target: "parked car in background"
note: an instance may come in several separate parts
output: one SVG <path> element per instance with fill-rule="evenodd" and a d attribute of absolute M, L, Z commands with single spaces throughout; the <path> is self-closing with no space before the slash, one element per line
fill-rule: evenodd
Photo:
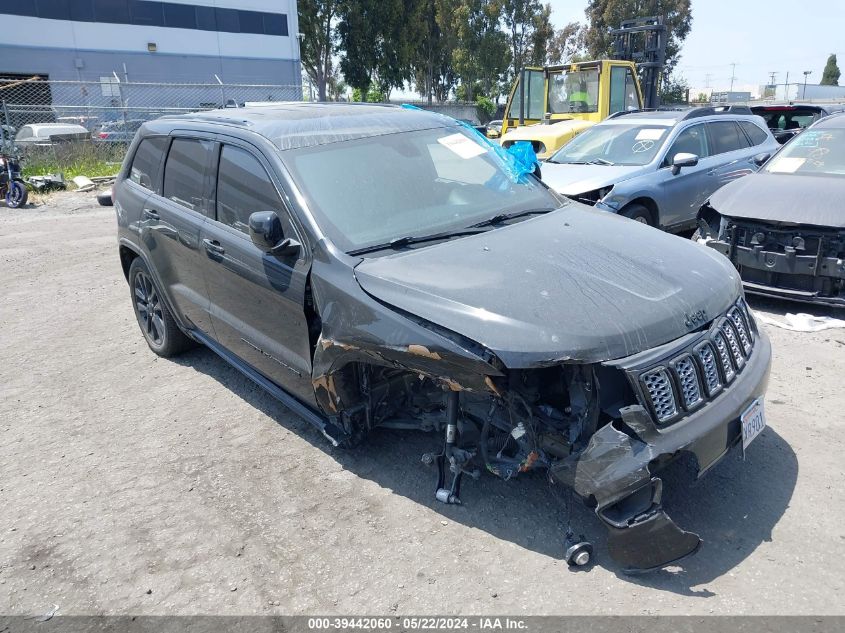
<path fill-rule="evenodd" d="M 845 111 L 845 105 L 784 104 L 786 105 L 762 105 L 750 107 L 753 113 L 762 117 L 778 142 L 783 144 L 790 140 L 816 121 L 826 116 L 839 112 Z"/>
<path fill-rule="evenodd" d="M 746 107 L 704 107 L 687 110 L 620 112 L 583 132 L 563 147 L 542 165 L 543 180 L 555 190 L 581 202 L 623 215 L 640 222 L 674 232 L 694 228 L 698 211 L 709 196 L 726 183 L 754 172 L 779 146 L 760 118 L 751 114 Z"/>
<path fill-rule="evenodd" d="M 98 142 L 117 143 L 123 143 L 127 145 L 133 140 L 136 133 L 146 119 L 130 119 L 124 120 L 107 121 L 103 123 L 94 135 L 94 139 Z"/>
<path fill-rule="evenodd" d="M 461 475 L 487 473 L 507 481 L 537 468 L 587 501 L 609 531 L 608 551 L 625 568 L 643 570 L 664 566 L 699 549 L 700 537 L 677 527 L 662 509 L 660 469 L 682 453 L 694 455 L 703 473 L 739 442 L 745 447 L 765 426 L 762 403 L 772 350 L 744 304 L 739 275 L 725 258 L 695 244 L 564 198 L 501 155 L 501 149 L 450 117 L 421 110 L 370 104 L 303 103 L 166 117 L 143 125 L 130 148 L 113 189 L 118 229 L 118 250 L 135 316 L 148 346 L 159 356 L 172 356 L 199 341 L 318 428 L 335 445 L 354 445 L 377 427 L 435 432 L 423 461 L 438 467 L 437 501 L 460 504 Z M 590 544 L 566 541 L 561 548 L 570 564 L 584 565 L 590 560 Z"/>
<path fill-rule="evenodd" d="M 487 123 L 487 134 L 488 138 L 496 139 L 500 137 L 503 124 L 503 120 L 492 120 Z"/>
<path fill-rule="evenodd" d="M 707 245 L 728 257 L 738 269 L 747 292 L 845 308 L 845 114 L 837 114 L 818 121 L 780 150 L 758 173 L 726 186 L 711 197 L 699 214 L 701 227 L 698 235 Z"/>
<path fill-rule="evenodd" d="M 22 148 L 29 146 L 48 146 L 54 143 L 76 141 L 89 141 L 92 135 L 83 125 L 73 124 L 51 123 L 24 124 L 18 131 L 15 137 L 15 144 Z"/>

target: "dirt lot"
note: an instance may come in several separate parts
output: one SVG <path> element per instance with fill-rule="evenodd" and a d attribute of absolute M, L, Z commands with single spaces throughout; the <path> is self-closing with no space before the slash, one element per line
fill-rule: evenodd
<path fill-rule="evenodd" d="M 17 211 L 0 208 L 0 351 L 0 614 L 41 614 L 59 605 L 59 614 L 441 613 L 648 614 L 845 614 L 845 480 L 845 389 L 845 329 L 806 335 L 768 327 L 776 355 L 767 403 L 769 427 L 751 446 L 745 463 L 734 453 L 697 484 L 680 468 L 667 479 L 667 507 L 680 526 L 700 532 L 705 542 L 701 552 L 680 567 L 643 577 L 625 577 L 604 552 L 604 530 L 587 510 L 575 505 L 573 521 L 598 550 L 598 563 L 588 571 L 572 572 L 561 559 L 564 512 L 541 475 L 503 483 L 490 477 L 464 484 L 464 507 L 447 507 L 433 501 L 435 475 L 418 458 L 435 444 L 432 436 L 382 432 L 354 452 L 335 451 L 313 430 L 206 350 L 196 350 L 173 362 L 156 358 L 147 348 L 135 323 L 116 252 L 114 210 L 94 206 L 92 194 L 64 193 L 39 206 Z M 781 303 L 752 301 L 753 308 L 778 315 L 797 308 Z"/>

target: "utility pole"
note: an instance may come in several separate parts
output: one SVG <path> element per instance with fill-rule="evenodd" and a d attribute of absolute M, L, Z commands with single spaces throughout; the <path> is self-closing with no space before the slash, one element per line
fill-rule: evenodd
<path fill-rule="evenodd" d="M 786 74 L 786 78 L 784 86 L 785 86 L 784 100 L 788 101 L 790 100 L 789 95 L 789 73 L 787 70 Z"/>
<path fill-rule="evenodd" d="M 770 85 L 775 85 L 776 78 L 777 72 L 775 71 L 770 71 Z"/>
<path fill-rule="evenodd" d="M 735 79 L 736 79 L 735 74 L 735 68 L 737 64 L 735 63 L 731 63 L 732 68 L 732 72 L 731 81 L 729 92 L 733 92 L 733 88 Z"/>
<path fill-rule="evenodd" d="M 806 92 L 807 82 L 808 76 L 813 72 L 810 70 L 803 72 L 804 76 L 804 83 L 802 95 L 802 100 L 806 100 Z"/>

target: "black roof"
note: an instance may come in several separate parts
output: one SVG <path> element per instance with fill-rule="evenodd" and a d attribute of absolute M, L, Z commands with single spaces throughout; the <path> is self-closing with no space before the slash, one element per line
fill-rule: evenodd
<path fill-rule="evenodd" d="M 160 121 L 186 121 L 234 126 L 250 130 L 268 139 L 280 150 L 294 149 L 393 133 L 460 125 L 450 117 L 429 111 L 386 104 L 326 103 L 292 102 L 282 104 L 223 109 L 163 117 Z"/>

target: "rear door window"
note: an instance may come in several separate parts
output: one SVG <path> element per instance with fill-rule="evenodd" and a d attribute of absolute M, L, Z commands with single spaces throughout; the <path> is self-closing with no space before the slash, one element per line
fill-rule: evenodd
<path fill-rule="evenodd" d="M 714 155 L 726 153 L 742 149 L 749 147 L 749 142 L 738 126 L 736 122 L 732 121 L 717 121 L 706 124 L 709 130 L 711 143 L 711 154 Z"/>
<path fill-rule="evenodd" d="M 165 166 L 163 193 L 165 197 L 187 208 L 200 213 L 204 213 L 205 207 L 204 175 L 212 152 L 213 142 L 204 140 L 177 138 L 172 142 Z"/>
<path fill-rule="evenodd" d="M 163 157 L 167 149 L 169 137 L 149 137 L 141 141 L 134 155 L 129 175 L 129 179 L 137 184 L 158 194 L 162 193 L 161 189 L 159 175 Z"/>
<path fill-rule="evenodd" d="M 741 121 L 739 124 L 754 146 L 760 145 L 768 139 L 768 135 L 760 127 L 749 121 Z"/>
<path fill-rule="evenodd" d="M 250 153 L 240 148 L 223 144 L 220 157 L 218 171 L 216 214 L 216 220 L 247 234 L 249 227 L 248 221 L 251 214 L 260 211 L 274 211 L 278 213 L 282 210 L 282 202 L 272 181 L 260 161 Z"/>

